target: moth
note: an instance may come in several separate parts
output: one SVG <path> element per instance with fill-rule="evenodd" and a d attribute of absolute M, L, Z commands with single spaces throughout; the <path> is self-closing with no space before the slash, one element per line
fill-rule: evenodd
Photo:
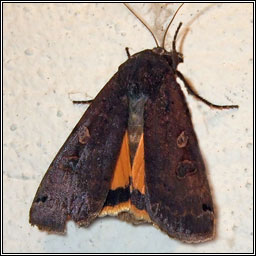
<path fill-rule="evenodd" d="M 94 99 L 57 154 L 43 178 L 34 198 L 30 211 L 30 223 L 40 229 L 60 233 L 65 232 L 66 222 L 71 219 L 81 226 L 88 226 L 95 218 L 108 215 L 117 216 L 122 219 L 137 224 L 147 222 L 152 224 L 172 237 L 188 243 L 196 243 L 213 239 L 215 231 L 215 220 L 213 203 L 203 161 L 185 97 L 176 79 L 178 77 L 182 80 L 188 92 L 211 107 L 222 109 L 237 108 L 237 105 L 219 106 L 211 103 L 197 94 L 177 69 L 178 64 L 183 62 L 183 55 L 176 51 L 176 39 L 181 26 L 180 22 L 174 37 L 171 51 L 167 51 L 164 46 L 167 32 L 175 16 L 182 5 L 178 8 L 166 30 L 161 47 L 153 33 L 128 5 L 125 6 L 143 23 L 152 35 L 156 43 L 155 48 L 142 51 L 133 55 L 126 49 L 128 58 Z"/>

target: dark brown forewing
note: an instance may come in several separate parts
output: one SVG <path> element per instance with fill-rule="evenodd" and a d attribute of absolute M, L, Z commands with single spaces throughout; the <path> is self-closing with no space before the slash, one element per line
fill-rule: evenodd
<path fill-rule="evenodd" d="M 152 220 L 163 230 L 171 236 L 186 242 L 198 242 L 208 240 L 212 238 L 214 234 L 214 220 L 213 205 L 204 165 L 194 130 L 192 125 L 190 113 L 184 96 L 179 86 L 176 82 L 172 73 L 166 75 L 162 85 L 157 95 L 149 99 L 145 106 L 144 142 L 145 144 L 145 174 L 146 196 L 146 204 L 147 210 Z"/>
<path fill-rule="evenodd" d="M 102 90 L 95 99 L 76 126 L 64 144 L 51 164 L 40 185 L 36 194 L 30 210 L 30 223 L 36 225 L 42 229 L 58 232 L 64 232 L 67 218 L 72 219 L 80 224 L 87 225 L 98 215 L 102 208 L 108 193 L 111 179 L 124 134 L 127 127 L 128 113 L 128 101 L 123 89 L 118 80 L 118 75 L 115 75 Z"/>

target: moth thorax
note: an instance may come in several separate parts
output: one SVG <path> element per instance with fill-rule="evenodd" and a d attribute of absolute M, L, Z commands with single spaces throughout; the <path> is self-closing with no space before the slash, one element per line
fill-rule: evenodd
<path fill-rule="evenodd" d="M 141 137 L 143 133 L 144 121 L 144 106 L 148 98 L 149 97 L 143 94 L 140 94 L 138 95 L 129 96 L 129 110 L 128 129 L 129 145 L 130 153 L 130 157 L 131 165 L 132 165 L 135 154 Z"/>

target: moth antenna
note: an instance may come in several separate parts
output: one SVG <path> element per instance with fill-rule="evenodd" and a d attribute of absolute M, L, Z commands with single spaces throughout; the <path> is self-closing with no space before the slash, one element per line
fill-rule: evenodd
<path fill-rule="evenodd" d="M 125 3 L 123 3 L 136 18 L 146 27 L 153 37 L 155 42 L 157 46 L 158 48 L 159 46 L 158 42 L 153 32 L 152 31 L 139 16 Z"/>
<path fill-rule="evenodd" d="M 178 12 L 180 9 L 184 4 L 183 2 L 176 11 L 168 25 L 164 34 L 162 45 L 162 48 L 166 49 L 164 48 L 165 42 L 165 38 L 166 40 L 167 33 L 169 29 L 169 28 Z M 177 37 L 178 32 L 179 28 L 178 28 L 175 35 Z M 180 24 L 179 27 L 181 26 Z"/>
<path fill-rule="evenodd" d="M 182 23 L 180 22 L 178 27 L 175 33 L 174 38 L 172 44 L 172 49 L 175 53 L 176 51 L 176 39 L 179 31 L 182 25 Z"/>

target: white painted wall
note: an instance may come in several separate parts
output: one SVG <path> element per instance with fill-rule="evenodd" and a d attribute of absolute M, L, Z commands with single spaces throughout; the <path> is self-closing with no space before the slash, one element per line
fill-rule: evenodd
<path fill-rule="evenodd" d="M 32 3 L 4 3 L 3 50 L 3 98 L 3 140 L 4 215 L 3 226 L 4 252 L 175 252 L 252 252 L 252 151 L 253 65 L 252 39 L 253 13 L 253 4 L 218 4 L 214 3 L 200 4 L 187 3 L 183 6 L 168 33 L 168 42 L 171 43 L 174 32 L 180 20 L 184 23 L 183 32 L 189 27 L 189 31 L 183 43 L 184 64 L 179 65 L 179 69 L 193 84 L 196 90 L 205 98 L 217 104 L 239 104 L 239 110 L 229 110 L 223 111 L 213 110 L 188 95 L 187 100 L 193 116 L 193 120 L 207 168 L 217 213 L 217 236 L 214 241 L 198 245 L 188 245 L 172 239 L 152 226 L 135 226 L 110 218 L 99 219 L 87 229 L 76 227 L 73 222 L 68 223 L 68 232 L 66 236 L 49 235 L 28 224 L 28 215 L 30 206 L 39 183 L 52 160 L 86 108 L 85 106 L 74 106 L 70 100 L 75 98 L 86 99 L 94 97 L 117 70 L 119 65 L 127 59 L 124 47 L 129 46 L 131 54 L 155 46 L 152 37 L 122 4 L 95 4 L 81 3 L 77 4 L 53 3 L 36 4 Z M 178 4 L 132 4 L 133 8 L 150 24 L 154 31 L 161 31 L 161 25 L 166 25 Z"/>

